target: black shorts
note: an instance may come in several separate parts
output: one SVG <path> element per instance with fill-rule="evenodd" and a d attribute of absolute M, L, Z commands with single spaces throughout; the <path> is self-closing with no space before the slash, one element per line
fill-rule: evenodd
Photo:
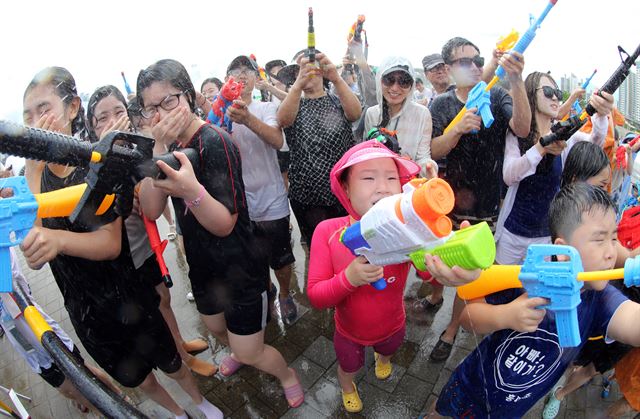
<path fill-rule="evenodd" d="M 277 151 L 277 157 L 280 170 L 281 174 L 282 173 L 288 172 L 290 163 L 290 151 Z"/>
<path fill-rule="evenodd" d="M 140 278 L 150 284 L 154 288 L 159 284 L 163 283 L 163 278 L 158 264 L 154 255 L 149 256 L 143 264 L 136 270 Z"/>
<path fill-rule="evenodd" d="M 255 227 L 254 232 L 257 237 L 267 245 L 268 249 L 269 266 L 274 270 L 280 269 L 295 262 L 295 257 L 292 250 L 291 243 L 290 216 L 285 217 L 277 220 L 265 221 L 258 221 L 254 222 Z"/>
<path fill-rule="evenodd" d="M 53 387 L 56 388 L 60 387 L 67 378 L 57 365 L 53 362 L 49 368 L 41 368 L 41 372 L 39 374 L 42 378 L 42 379 Z M 83 365 L 84 361 L 76 344 L 72 351 L 73 356 Z"/>
<path fill-rule="evenodd" d="M 133 323 L 124 325 L 120 323 L 114 322 L 107 327 L 103 324 L 99 327 L 92 327 L 88 325 L 73 323 L 77 333 L 86 350 L 103 369 L 123 386 L 133 388 L 140 385 L 154 368 L 158 368 L 168 374 L 177 372 L 182 367 L 182 361 L 170 331 L 160 312 L 157 308 L 151 308 L 143 309 L 139 306 L 130 309 L 137 312 L 138 316 L 129 316 L 138 320 Z"/>
<path fill-rule="evenodd" d="M 607 345 L 602 337 L 601 339 L 590 340 L 583 346 L 577 358 L 574 362 L 574 365 L 585 366 L 592 362 L 595 368 L 598 373 L 603 374 L 614 367 L 616 363 L 624 357 L 634 347 L 618 342 L 613 342 Z"/>

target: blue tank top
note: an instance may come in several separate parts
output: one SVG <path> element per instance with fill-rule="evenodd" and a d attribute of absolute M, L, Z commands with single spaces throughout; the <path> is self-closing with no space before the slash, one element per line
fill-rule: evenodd
<path fill-rule="evenodd" d="M 550 169 L 541 173 L 540 166 L 533 175 L 527 177 L 520 181 L 511 211 L 506 220 L 504 226 L 508 231 L 519 236 L 531 238 L 550 236 L 548 213 L 551 201 L 559 189 L 562 170 L 562 160 L 559 156 L 555 156 Z"/>

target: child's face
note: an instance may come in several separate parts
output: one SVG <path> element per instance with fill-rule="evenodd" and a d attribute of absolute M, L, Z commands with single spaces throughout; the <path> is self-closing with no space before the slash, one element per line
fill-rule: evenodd
<path fill-rule="evenodd" d="M 582 219 L 581 223 L 575 231 L 568 243 L 561 239 L 557 239 L 564 244 L 568 244 L 576 248 L 580 254 L 585 272 L 591 271 L 612 269 L 614 267 L 617 254 L 617 228 L 614 210 L 609 209 L 605 210 L 596 207 L 590 211 L 582 213 Z M 608 281 L 585 281 L 585 287 L 599 291 L 605 288 Z"/>
<path fill-rule="evenodd" d="M 604 167 L 599 173 L 593 176 L 585 181 L 590 185 L 598 187 L 606 191 L 607 186 L 611 180 L 611 170 L 609 166 Z"/>
<path fill-rule="evenodd" d="M 381 199 L 385 197 L 400 193 L 402 190 L 396 165 L 392 158 L 378 158 L 358 163 L 351 167 L 345 187 L 345 191 L 354 209 L 358 215 L 362 216 L 376 203 Z"/>

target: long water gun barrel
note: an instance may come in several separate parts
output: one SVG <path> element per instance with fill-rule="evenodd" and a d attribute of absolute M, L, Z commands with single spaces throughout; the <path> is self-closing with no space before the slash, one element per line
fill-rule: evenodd
<path fill-rule="evenodd" d="M 133 91 L 129 85 L 123 71 L 121 71 L 121 75 L 123 79 L 125 88 L 127 95 L 129 95 L 133 94 Z"/>
<path fill-rule="evenodd" d="M 313 21 L 313 12 L 312 7 L 309 7 L 308 14 L 308 40 L 307 38 L 308 56 L 309 62 L 311 63 L 315 62 L 315 45 L 316 47 L 315 39 L 315 35 Z"/>
<path fill-rule="evenodd" d="M 512 50 L 522 54 L 527 48 L 533 40 L 536 35 L 537 30 L 551 9 L 557 2 L 557 0 L 550 0 L 541 14 L 537 19 L 519 39 Z M 484 88 L 484 91 L 489 92 L 492 87 L 505 75 L 505 71 L 502 66 L 498 66 L 492 79 Z M 462 118 L 468 109 L 465 105 L 447 127 L 444 131 L 444 133 L 449 132 Z M 483 81 L 480 82 L 484 85 Z"/>
<path fill-rule="evenodd" d="M 34 334 L 64 374 L 87 399 L 107 418 L 146 418 L 146 416 L 133 406 L 125 401 L 98 379 L 70 352 L 66 346 L 55 333 L 35 306 L 25 291 L 18 285 L 12 294 L 18 306 L 22 311 L 25 319 Z"/>
<path fill-rule="evenodd" d="M 591 76 L 586 79 L 581 86 L 581 89 L 586 89 L 597 72 L 596 68 L 591 75 Z M 582 113 L 582 109 L 580 108 L 579 99 L 575 100 L 572 106 L 573 109 L 576 110 L 576 114 L 580 114 Z M 569 117 L 570 113 L 567 113 L 561 120 L 562 121 L 566 121 Z"/>
<path fill-rule="evenodd" d="M 161 240 L 159 234 L 156 222 L 149 219 L 143 214 L 142 217 L 149 240 L 151 248 L 154 253 L 157 262 L 161 272 L 164 283 L 167 288 L 171 288 L 173 284 L 172 280 L 165 262 L 164 260 L 163 253 L 168 243 L 168 240 Z"/>

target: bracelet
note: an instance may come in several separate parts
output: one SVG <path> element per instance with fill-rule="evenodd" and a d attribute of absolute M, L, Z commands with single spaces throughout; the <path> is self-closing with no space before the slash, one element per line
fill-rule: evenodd
<path fill-rule="evenodd" d="M 200 189 L 199 196 L 193 200 L 189 201 L 188 200 L 184 200 L 185 204 L 185 212 L 184 214 L 186 215 L 188 211 L 192 208 L 199 207 L 204 196 L 205 190 L 204 186 L 200 183 Z"/>

